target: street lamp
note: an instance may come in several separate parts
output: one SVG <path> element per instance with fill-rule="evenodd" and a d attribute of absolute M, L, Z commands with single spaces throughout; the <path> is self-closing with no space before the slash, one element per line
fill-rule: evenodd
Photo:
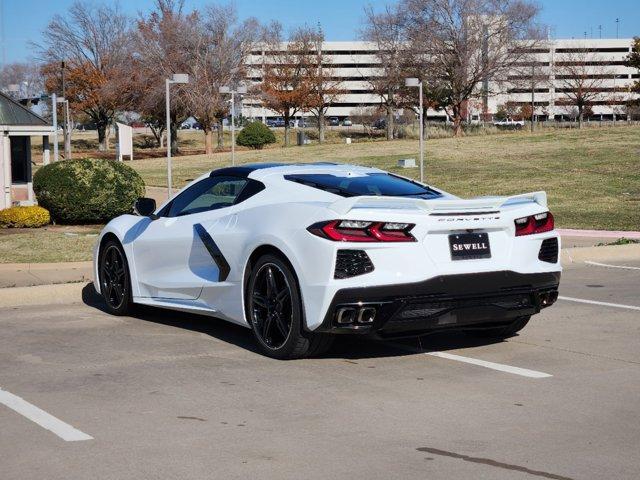
<path fill-rule="evenodd" d="M 166 87 L 166 120 L 167 142 L 167 171 L 168 193 L 168 198 L 170 199 L 172 195 L 172 170 L 171 147 L 171 131 L 170 127 L 171 123 L 170 114 L 170 84 L 185 84 L 189 83 L 189 74 L 179 74 L 177 73 L 172 75 L 172 79 L 165 79 Z"/>
<path fill-rule="evenodd" d="M 235 94 L 245 94 L 247 90 L 246 86 L 240 84 L 235 90 L 228 86 L 221 86 L 218 91 L 222 94 L 231 94 L 231 133 L 232 161 L 232 165 L 235 165 Z"/>
<path fill-rule="evenodd" d="M 420 181 L 424 183 L 424 151 L 423 128 L 423 83 L 417 78 L 405 78 L 405 86 L 410 87 L 418 87 L 419 91 L 419 138 L 420 160 Z"/>

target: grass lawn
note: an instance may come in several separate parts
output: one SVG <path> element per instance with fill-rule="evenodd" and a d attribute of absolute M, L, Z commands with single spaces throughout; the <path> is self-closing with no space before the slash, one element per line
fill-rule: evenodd
<path fill-rule="evenodd" d="M 474 137 L 429 139 L 426 143 L 425 168 L 427 181 L 454 194 L 465 197 L 495 194 L 507 195 L 545 189 L 549 195 L 550 207 L 560 227 L 626 230 L 640 230 L 640 126 L 618 126 L 618 127 L 563 130 L 550 129 L 534 133 L 518 132 Z M 413 177 L 419 176 L 419 169 L 401 169 L 396 167 L 397 159 L 411 157 L 418 159 L 418 142 L 414 140 L 399 140 L 390 142 L 381 141 L 346 144 L 330 144 L 236 152 L 238 163 L 269 161 L 300 162 L 317 161 L 335 161 L 374 166 Z M 209 170 L 229 165 L 230 153 L 174 157 L 174 180 L 179 186 Z M 133 160 L 132 165 L 142 175 L 148 185 L 164 186 L 166 181 L 166 162 L 164 158 Z"/>
<path fill-rule="evenodd" d="M 39 229 L 8 229 L 0 230 L 0 263 L 37 263 L 86 261 L 92 259 L 92 250 L 100 230 L 100 226 L 74 227 L 51 226 Z"/>

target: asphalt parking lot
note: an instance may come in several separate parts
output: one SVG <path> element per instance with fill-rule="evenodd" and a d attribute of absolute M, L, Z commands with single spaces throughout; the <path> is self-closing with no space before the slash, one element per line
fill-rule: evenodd
<path fill-rule="evenodd" d="M 83 304 L 0 309 L 0 479 L 235 479 L 344 479 L 426 478 L 433 479 L 637 479 L 640 474 L 640 262 L 611 262 L 607 265 L 583 264 L 565 269 L 559 303 L 535 317 L 521 334 L 504 342 L 486 343 L 461 334 L 433 336 L 397 344 L 345 338 L 324 358 L 284 362 L 264 358 L 255 352 L 249 331 L 212 319 L 147 309 L 135 318 L 114 318 L 102 312 L 101 305 L 87 286 Z"/>

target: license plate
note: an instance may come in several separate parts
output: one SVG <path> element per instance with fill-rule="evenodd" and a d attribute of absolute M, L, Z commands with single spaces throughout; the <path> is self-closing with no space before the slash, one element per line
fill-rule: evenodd
<path fill-rule="evenodd" d="M 452 260 L 482 259 L 491 257 L 489 241 L 487 233 L 462 233 L 460 234 L 453 234 L 449 235 L 450 250 Z"/>

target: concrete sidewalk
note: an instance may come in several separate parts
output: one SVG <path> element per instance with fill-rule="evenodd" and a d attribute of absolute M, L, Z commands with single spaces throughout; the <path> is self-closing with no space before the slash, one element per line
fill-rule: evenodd
<path fill-rule="evenodd" d="M 621 238 L 640 240 L 640 232 L 628 231 L 614 231 L 592 230 L 560 229 L 556 229 L 561 236 L 563 248 L 570 248 L 595 246 L 599 244 L 606 244 Z"/>
<path fill-rule="evenodd" d="M 45 285 L 60 284 L 78 282 L 87 282 L 93 280 L 92 262 L 71 262 L 67 263 L 62 263 L 0 264 L 0 288 L 27 287 L 39 285 Z"/>

